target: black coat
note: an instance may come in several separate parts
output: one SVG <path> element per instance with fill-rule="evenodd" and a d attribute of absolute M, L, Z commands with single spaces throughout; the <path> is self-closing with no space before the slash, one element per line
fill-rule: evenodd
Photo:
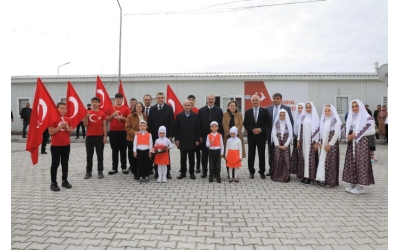
<path fill-rule="evenodd" d="M 200 142 L 200 126 L 197 113 L 196 114 L 191 111 L 187 118 L 184 111 L 176 115 L 174 134 L 175 132 L 175 141 L 179 141 L 179 148 L 183 150 L 196 150 L 196 142 Z"/>
<path fill-rule="evenodd" d="M 224 134 L 222 123 L 223 113 L 222 109 L 215 105 L 213 107 L 210 113 L 210 110 L 206 104 L 205 106 L 199 109 L 198 115 L 200 126 L 200 135 L 203 141 L 202 145 L 205 147 L 207 137 L 209 133 L 211 133 L 210 127 L 210 123 L 213 121 L 217 122 L 219 126 L 218 132 L 222 135 Z"/>
<path fill-rule="evenodd" d="M 154 144 L 155 140 L 159 138 L 158 134 L 158 130 L 160 126 L 165 126 L 166 128 L 166 136 L 167 138 L 172 137 L 174 137 L 174 115 L 172 107 L 164 103 L 163 107 L 160 112 L 158 109 L 158 104 L 154 105 L 150 108 L 148 120 L 148 131 L 151 133 Z"/>
<path fill-rule="evenodd" d="M 254 117 L 253 108 L 249 109 L 245 112 L 244 121 L 244 126 L 247 131 L 247 134 L 248 142 L 265 141 L 266 143 L 267 137 L 271 135 L 267 135 L 269 129 L 270 129 L 272 122 L 271 118 L 268 112 L 265 108 L 259 107 L 259 112 L 258 116 L 257 123 L 255 122 Z M 261 133 L 256 135 L 254 135 L 252 131 L 255 128 L 261 128 Z"/>
<path fill-rule="evenodd" d="M 29 121 L 31 116 L 32 109 L 30 108 L 25 107 L 21 109 L 20 115 L 21 119 L 24 119 L 25 121 Z"/>

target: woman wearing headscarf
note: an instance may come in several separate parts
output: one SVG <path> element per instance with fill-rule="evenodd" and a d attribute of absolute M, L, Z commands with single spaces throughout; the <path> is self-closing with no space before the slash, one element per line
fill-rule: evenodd
<path fill-rule="evenodd" d="M 290 182 L 290 144 L 292 140 L 292 133 L 293 135 L 292 126 L 288 113 L 285 109 L 281 109 L 272 126 L 271 137 L 274 143 L 275 147 L 273 152 L 274 154 L 274 162 L 273 166 L 271 170 L 271 180 L 279 182 Z"/>
<path fill-rule="evenodd" d="M 386 117 L 388 116 L 387 107 L 386 105 L 382 105 L 381 111 L 380 112 L 378 116 L 379 125 L 378 128 L 378 134 L 380 135 L 380 139 L 386 141 L 386 134 L 385 125 Z"/>
<path fill-rule="evenodd" d="M 238 105 L 236 101 L 233 100 L 228 103 L 227 107 L 227 111 L 223 114 L 222 123 L 223 128 L 224 132 L 223 141 L 225 146 L 227 145 L 227 141 L 230 137 L 230 129 L 234 126 L 237 128 L 238 132 L 237 131 L 237 136 L 240 140 L 242 145 L 242 151 L 241 158 L 246 158 L 245 144 L 244 143 L 242 131 L 243 125 L 243 117 L 242 113 L 238 111 Z M 229 178 L 229 171 L 227 166 L 228 176 Z M 225 149 L 226 151 L 226 146 Z"/>
<path fill-rule="evenodd" d="M 297 147 L 299 151 L 298 168 L 299 174 L 303 173 L 301 183 L 308 185 L 313 183 L 316 177 L 316 172 L 318 164 L 318 152 L 319 130 L 319 118 L 315 107 L 312 102 L 307 102 L 301 114 L 301 122 L 298 133 L 299 136 L 297 144 Z"/>
<path fill-rule="evenodd" d="M 292 174 L 296 174 L 298 178 L 302 178 L 304 174 L 305 173 L 298 173 L 298 153 L 297 144 L 299 127 L 301 123 L 301 115 L 302 111 L 304 108 L 304 103 L 300 103 L 296 106 L 295 115 L 293 129 L 293 149 L 290 160 L 290 173 Z"/>
<path fill-rule="evenodd" d="M 363 103 L 359 100 L 354 100 L 349 103 L 350 108 L 348 117 L 346 123 L 346 128 L 345 132 L 347 141 L 347 147 L 342 180 L 351 184 L 346 188 L 346 192 L 349 192 L 353 194 L 360 194 L 365 193 L 364 185 L 375 184 L 374 181 L 372 166 L 370 159 L 369 136 L 375 134 L 374 120 L 367 112 Z"/>
<path fill-rule="evenodd" d="M 316 178 L 316 180 L 321 182 L 321 185 L 328 188 L 333 187 L 339 185 L 339 161 L 340 157 L 339 148 L 339 140 L 341 136 L 341 127 L 342 123 L 336 110 L 334 106 L 330 104 L 323 105 L 324 106 L 320 121 L 320 131 L 321 141 L 320 145 L 321 149 L 321 153 L 319 157 L 319 163 Z"/>

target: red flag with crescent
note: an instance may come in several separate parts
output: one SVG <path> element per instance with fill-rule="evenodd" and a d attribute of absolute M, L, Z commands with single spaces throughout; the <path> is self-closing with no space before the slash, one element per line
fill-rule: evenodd
<path fill-rule="evenodd" d="M 122 84 L 122 80 L 119 80 L 119 84 L 118 93 L 122 94 L 123 96 L 123 104 L 121 104 L 127 107 L 130 108 L 127 101 L 126 97 L 124 93 L 124 90 Z"/>
<path fill-rule="evenodd" d="M 107 114 L 114 112 L 112 109 L 113 105 L 111 100 L 99 76 L 97 76 L 96 92 L 95 94 L 100 100 L 100 104 L 99 109 Z"/>
<path fill-rule="evenodd" d="M 68 81 L 67 93 L 66 97 L 67 97 L 66 103 L 67 111 L 65 116 L 70 118 L 70 122 L 69 126 L 73 128 L 76 128 L 79 123 L 84 119 L 87 113 L 86 107 L 85 107 L 70 81 Z"/>
<path fill-rule="evenodd" d="M 38 160 L 39 147 L 42 142 L 42 136 L 43 132 L 56 122 L 59 118 L 60 114 L 55 104 L 40 78 L 38 78 L 32 109 L 29 126 L 28 136 L 26 144 L 26 150 L 31 153 L 31 158 L 33 165 L 37 164 Z"/>
<path fill-rule="evenodd" d="M 184 111 L 184 109 L 181 103 L 175 94 L 170 86 L 171 85 L 167 85 L 166 103 L 171 106 L 172 106 L 174 113 L 174 118 L 176 118 L 176 115 Z"/>

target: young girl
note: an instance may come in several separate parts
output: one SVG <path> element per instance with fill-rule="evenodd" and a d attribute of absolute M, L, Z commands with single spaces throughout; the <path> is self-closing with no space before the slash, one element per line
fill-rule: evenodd
<path fill-rule="evenodd" d="M 271 137 L 273 141 L 275 146 L 274 151 L 274 164 L 271 170 L 271 178 L 273 181 L 284 182 L 290 182 L 290 144 L 292 140 L 292 128 L 289 116 L 286 110 L 282 109 L 279 112 L 279 116 L 274 122 L 272 126 L 272 130 Z"/>
<path fill-rule="evenodd" d="M 339 150 L 339 140 L 341 136 L 341 127 L 342 123 L 336 110 L 334 106 L 330 104 L 324 106 L 324 110 L 321 116 L 320 123 L 320 134 L 322 142 L 320 145 L 321 151 L 317 173 L 316 180 L 321 182 L 321 185 L 328 188 L 333 187 L 339 185 L 339 159 L 340 155 Z"/>
<path fill-rule="evenodd" d="M 293 129 L 293 149 L 292 154 L 290 160 L 290 173 L 292 174 L 296 174 L 299 179 L 302 178 L 303 174 L 298 172 L 298 153 L 297 144 L 299 127 L 301 123 L 301 114 L 304 107 L 304 103 L 300 103 L 296 106 L 295 115 Z"/>
<path fill-rule="evenodd" d="M 350 106 L 349 114 L 346 123 L 346 131 L 347 147 L 342 180 L 351 184 L 346 188 L 346 192 L 349 192 L 353 194 L 360 194 L 365 193 L 364 185 L 375 184 L 373 175 L 372 164 L 370 160 L 369 138 L 368 136 L 375 134 L 374 120 L 367 112 L 362 102 L 358 100 L 350 101 L 349 107 Z"/>
<path fill-rule="evenodd" d="M 312 102 L 307 102 L 305 105 L 305 109 L 303 109 L 301 116 L 301 122 L 298 133 L 299 137 L 297 144 L 297 148 L 299 149 L 298 170 L 304 176 L 300 183 L 308 185 L 313 183 L 316 176 L 316 172 L 318 164 L 318 151 L 319 129 L 319 118 L 315 107 Z"/>
<path fill-rule="evenodd" d="M 158 130 L 158 134 L 159 138 L 155 140 L 154 147 L 157 147 L 157 145 L 162 145 L 166 151 L 162 153 L 157 153 L 155 156 L 154 160 L 154 164 L 158 164 L 158 174 L 159 176 L 157 181 L 158 183 L 162 182 L 166 183 L 167 181 L 167 165 L 171 163 L 170 162 L 168 151 L 173 148 L 173 144 L 171 142 L 166 136 L 166 127 L 164 126 L 160 126 Z"/>
<path fill-rule="evenodd" d="M 227 144 L 225 153 L 226 165 L 229 169 L 229 180 L 230 184 L 233 180 L 238 183 L 239 180 L 237 176 L 238 173 L 237 168 L 239 168 L 243 165 L 241 164 L 242 158 L 242 145 L 241 140 L 237 137 L 238 131 L 237 127 L 233 126 L 230 130 L 230 138 L 227 140 Z M 233 179 L 232 174 L 233 169 L 237 169 L 234 172 L 235 175 L 234 179 Z"/>

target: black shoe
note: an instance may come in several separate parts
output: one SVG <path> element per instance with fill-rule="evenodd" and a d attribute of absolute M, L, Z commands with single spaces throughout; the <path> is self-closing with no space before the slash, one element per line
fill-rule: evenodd
<path fill-rule="evenodd" d="M 103 172 L 102 171 L 98 171 L 98 178 L 100 179 L 104 178 Z"/>
<path fill-rule="evenodd" d="M 131 165 L 128 169 L 129 170 L 131 171 L 132 169 Z"/>
<path fill-rule="evenodd" d="M 217 178 L 217 183 L 221 183 L 221 177 L 217 177 L 216 180 Z"/>
<path fill-rule="evenodd" d="M 60 189 L 57 184 L 58 183 L 52 183 L 50 187 L 51 190 L 54 191 L 60 191 Z"/>
<path fill-rule="evenodd" d="M 131 172 L 129 170 L 125 169 L 124 169 L 121 171 L 125 174 L 129 174 Z"/>
<path fill-rule="evenodd" d="M 213 181 L 213 177 L 210 177 L 209 180 L 210 183 L 214 182 Z"/>
<path fill-rule="evenodd" d="M 75 137 L 75 139 L 79 139 L 79 137 Z"/>
<path fill-rule="evenodd" d="M 69 182 L 65 180 L 65 181 L 62 182 L 62 187 L 64 187 L 68 189 L 72 188 L 72 186 L 73 185 L 69 184 Z"/>
<path fill-rule="evenodd" d="M 201 170 L 199 166 L 197 169 L 196 167 L 196 173 L 201 173 Z"/>
<path fill-rule="evenodd" d="M 41 151 L 41 154 L 47 154 L 47 152 L 45 151 Z"/>
<path fill-rule="evenodd" d="M 83 136 L 83 139 L 85 139 L 85 136 Z"/>
<path fill-rule="evenodd" d="M 186 178 L 186 175 L 185 175 L 181 173 L 177 178 L 178 179 Z"/>
<path fill-rule="evenodd" d="M 132 174 L 134 175 L 134 179 L 137 180 L 139 180 L 139 176 L 136 174 Z"/>
<path fill-rule="evenodd" d="M 107 173 L 110 175 L 114 175 L 112 174 L 118 173 L 118 171 L 114 169 L 113 169 Z"/>
<path fill-rule="evenodd" d="M 254 174 L 250 173 L 249 177 L 250 179 L 254 179 Z"/>
<path fill-rule="evenodd" d="M 208 177 L 207 176 L 207 174 L 203 174 L 199 177 L 204 178 Z"/>
<path fill-rule="evenodd" d="M 301 178 L 303 179 L 299 182 L 302 184 L 304 184 L 307 180 L 307 178 Z"/>
<path fill-rule="evenodd" d="M 270 170 L 269 169 L 266 175 L 266 176 L 270 176 L 271 174 Z M 265 178 L 264 177 L 264 179 L 265 179 Z"/>
<path fill-rule="evenodd" d="M 147 177 L 149 176 L 145 177 L 144 182 L 149 182 L 149 177 Z"/>
<path fill-rule="evenodd" d="M 172 175 L 171 177 L 170 173 L 167 173 L 166 177 L 168 178 L 166 179 L 172 179 Z"/>
<path fill-rule="evenodd" d="M 265 175 L 262 173 L 260 173 L 260 178 L 262 179 L 266 179 L 266 175 Z"/>
<path fill-rule="evenodd" d="M 303 184 L 308 185 L 315 184 L 313 183 L 315 182 L 310 179 L 309 179 Z"/>
<path fill-rule="evenodd" d="M 22 136 L 22 138 L 28 138 L 26 136 Z"/>
<path fill-rule="evenodd" d="M 190 178 L 194 180 L 195 178 L 196 180 L 196 176 L 194 174 L 190 174 Z"/>
<path fill-rule="evenodd" d="M 157 172 L 155 175 L 154 173 L 154 178 L 158 178 L 159 177 Z"/>
<path fill-rule="evenodd" d="M 153 169 L 151 169 L 150 172 L 150 174 L 154 174 L 155 173 Z M 159 177 L 154 177 L 157 178 Z"/>
<path fill-rule="evenodd" d="M 88 179 L 92 177 L 92 174 L 90 172 L 86 172 L 85 177 L 84 175 L 84 179 Z"/>

